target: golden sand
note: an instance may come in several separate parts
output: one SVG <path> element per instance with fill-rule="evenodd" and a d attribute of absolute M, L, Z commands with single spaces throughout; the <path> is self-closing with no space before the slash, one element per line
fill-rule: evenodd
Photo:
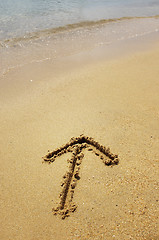
<path fill-rule="evenodd" d="M 102 61 L 61 75 L 58 84 L 48 81 L 47 87 L 42 82 L 27 93 L 23 87 L 23 92 L 16 94 L 16 88 L 4 91 L 1 96 L 0 135 L 1 185 L 1 222 L 0 239 L 7 240 L 31 240 L 102 239 L 110 240 L 115 239 L 125 240 L 130 239 L 159 239 L 157 209 L 159 198 L 157 191 L 159 148 L 159 49 L 158 46 L 150 51 L 135 54 L 112 61 Z M 52 209 L 56 207 L 59 202 L 62 180 L 67 171 L 72 152 L 58 156 L 51 164 L 46 163 L 42 164 L 42 157 L 65 144 L 73 137 L 77 137 L 82 134 L 92 137 L 103 146 L 111 149 L 113 153 L 119 155 L 119 164 L 107 166 L 102 163 L 99 154 L 84 150 L 78 179 L 72 201 L 76 203 L 77 208 L 62 221 L 61 216 L 53 214 Z"/>

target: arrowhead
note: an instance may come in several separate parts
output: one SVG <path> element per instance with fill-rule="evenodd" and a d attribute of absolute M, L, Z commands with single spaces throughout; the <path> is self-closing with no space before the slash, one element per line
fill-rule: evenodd
<path fill-rule="evenodd" d="M 112 154 L 109 147 L 107 148 L 101 145 L 93 139 L 93 138 L 82 135 L 79 136 L 81 137 L 71 138 L 69 142 L 59 148 L 55 149 L 54 151 L 49 153 L 44 157 L 44 161 L 49 162 L 54 162 L 56 158 L 68 152 L 73 152 L 74 147 L 80 146 L 80 149 L 87 148 L 88 148 L 88 151 L 93 151 L 93 146 L 96 150 L 95 153 L 98 157 L 100 154 L 100 157 L 106 165 L 113 165 L 118 164 L 119 160 L 117 155 Z M 105 159 L 106 158 L 108 159 Z"/>

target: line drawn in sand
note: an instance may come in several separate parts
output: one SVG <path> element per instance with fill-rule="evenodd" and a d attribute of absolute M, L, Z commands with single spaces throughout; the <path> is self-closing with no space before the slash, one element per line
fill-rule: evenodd
<path fill-rule="evenodd" d="M 70 215 L 70 212 L 74 212 L 75 211 L 77 207 L 73 202 L 73 197 L 75 189 L 77 182 L 80 178 L 79 174 L 80 168 L 84 154 L 82 153 L 83 149 L 87 149 L 89 151 L 93 151 L 96 155 L 100 157 L 104 164 L 108 166 L 113 165 L 117 165 L 119 162 L 118 155 L 116 155 L 110 152 L 110 148 L 107 148 L 101 145 L 93 139 L 93 138 L 82 135 L 79 136 L 81 137 L 71 138 L 69 142 L 59 148 L 58 148 L 52 152 L 48 153 L 43 159 L 45 163 L 46 162 L 51 163 L 55 161 L 55 159 L 63 154 L 68 152 L 72 152 L 72 156 L 70 160 L 68 160 L 69 164 L 69 168 L 65 175 L 63 176 L 63 180 L 61 186 L 62 186 L 62 190 L 59 197 L 60 199 L 58 206 L 54 208 L 53 209 L 54 216 L 58 214 L 62 216 L 62 219 L 64 219 Z"/>

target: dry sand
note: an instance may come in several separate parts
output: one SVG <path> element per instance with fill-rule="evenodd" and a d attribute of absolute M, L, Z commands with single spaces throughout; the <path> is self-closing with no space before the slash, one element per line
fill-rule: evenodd
<path fill-rule="evenodd" d="M 158 185 L 159 135 L 159 45 L 149 51 L 135 54 L 115 60 L 99 62 L 61 75 L 57 85 L 50 81 L 36 84 L 32 81 L 33 90 L 25 91 L 25 86 L 22 93 L 16 93 L 16 87 L 10 88 L 6 87 L 1 95 L 0 136 L 1 186 L 1 195 L 0 204 L 1 208 L 0 239 L 5 240 L 37 240 L 42 239 L 46 240 L 81 239 L 119 239 L 123 240 L 132 239 L 136 240 L 141 239 L 150 240 L 159 239 L 158 224 L 158 214 L 157 210 L 159 198 L 157 190 Z M 78 137 L 81 133 L 93 138 L 104 146 L 110 147 L 112 153 L 119 155 L 119 164 L 112 166 L 105 165 L 98 156 L 91 151 L 83 150 L 84 156 L 80 166 L 79 179 L 75 188 L 73 200 L 77 207 L 76 212 L 70 213 L 69 217 L 62 220 L 60 215 L 53 215 L 52 208 L 58 206 L 62 179 L 68 168 L 67 159 L 71 158 L 71 152 L 58 157 L 50 164 L 42 163 L 42 157 L 46 155 L 48 150 L 52 151 L 69 141 L 71 137 Z"/>

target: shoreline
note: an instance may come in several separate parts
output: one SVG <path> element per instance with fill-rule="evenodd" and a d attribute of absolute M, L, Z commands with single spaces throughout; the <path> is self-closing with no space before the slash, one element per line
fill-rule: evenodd
<path fill-rule="evenodd" d="M 36 67 L 39 72 L 38 65 L 44 70 L 45 65 L 46 66 L 46 70 L 51 72 L 51 69 L 57 61 L 64 58 L 82 53 L 83 54 L 88 53 L 95 49 L 99 52 L 101 56 L 105 54 L 107 60 L 111 57 L 111 51 L 115 53 L 114 47 L 118 55 L 118 48 L 123 48 L 124 53 L 125 52 L 131 50 L 131 45 L 129 48 L 129 42 L 133 41 L 137 44 L 133 46 L 135 52 L 135 47 L 139 45 L 142 49 L 142 45 L 146 45 L 146 43 L 150 41 L 153 42 L 158 40 L 159 36 L 159 18 L 147 18 L 136 18 L 102 24 L 97 25 L 89 27 L 83 27 L 59 33 L 46 36 L 42 36 L 38 38 L 28 40 L 24 39 L 16 43 L 17 42 L 13 43 L 10 47 L 9 41 L 6 46 L 0 48 L 1 64 L 0 76 L 0 80 L 4 78 L 10 71 L 19 71 L 26 67 L 27 72 L 28 65 Z M 126 51 L 124 50 L 123 46 L 124 44 L 128 45 Z M 30 71 L 35 72 L 30 67 Z M 53 75 L 53 71 L 51 74 Z"/>
<path fill-rule="evenodd" d="M 111 45 L 100 45 L 95 47 L 91 49 L 84 49 L 83 51 L 59 57 L 60 58 L 53 60 L 47 58 L 45 62 L 37 61 L 29 63 L 23 66 L 13 68 L 0 79 L 0 97 L 1 105 L 6 105 L 10 103 L 15 104 L 21 104 L 21 100 L 27 102 L 28 98 L 33 101 L 36 97 L 37 99 L 39 91 L 43 92 L 48 91 L 50 87 L 54 89 L 62 84 L 70 83 L 69 78 L 69 74 L 73 75 L 84 70 L 91 69 L 101 64 L 108 64 L 111 62 L 119 61 L 128 58 L 153 51 L 154 48 L 158 46 L 159 34 L 157 32 L 152 35 L 146 36 L 139 36 L 133 39 L 128 39 L 117 42 L 111 43 Z"/>
<path fill-rule="evenodd" d="M 37 74 L 42 65 L 36 67 L 32 64 L 32 72 L 30 68 L 31 64 L 24 70 L 12 71 L 6 78 L 7 82 L 2 81 L 1 108 L 0 120 L 1 132 L 0 136 L 1 182 L 1 231 L 0 235 L 3 240 L 13 239 L 18 240 L 22 239 L 27 240 L 43 239 L 48 240 L 55 239 L 68 240 L 83 239 L 123 239 L 150 240 L 159 238 L 157 209 L 158 201 L 157 194 L 159 147 L 159 101 L 158 94 L 159 90 L 158 77 L 159 56 L 158 33 L 155 46 L 151 45 L 154 41 L 153 37 L 148 40 L 146 45 L 142 46 L 143 37 L 138 45 L 132 41 L 132 45 L 118 44 L 113 55 L 109 46 L 105 49 L 110 50 L 108 59 L 101 57 L 103 47 L 87 51 L 62 58 L 57 64 L 58 68 L 51 71 L 52 61 Z M 119 155 L 119 165 L 111 167 L 103 165 L 97 155 L 85 150 L 80 171 L 80 179 L 77 184 L 73 198 L 78 207 L 76 211 L 63 221 L 59 216 L 53 216 L 52 210 L 58 203 L 61 190 L 61 181 L 68 168 L 67 160 L 72 156 L 68 154 L 61 156 L 54 162 L 50 164 L 42 164 L 42 157 L 55 149 L 68 142 L 70 138 L 79 136 L 83 134 L 92 137 L 103 146 L 110 147 L 111 152 Z M 30 82 L 33 73 L 37 78 Z M 120 51 L 125 48 L 125 52 Z"/>
<path fill-rule="evenodd" d="M 55 34 L 66 32 L 72 30 L 79 30 L 84 28 L 97 27 L 95 26 L 99 27 L 102 25 L 108 24 L 111 23 L 116 23 L 124 21 L 134 20 L 141 19 L 158 19 L 159 17 L 159 15 L 156 15 L 152 16 L 131 16 L 116 18 L 105 19 L 101 19 L 96 21 L 86 21 L 69 24 L 62 26 L 54 27 L 56 28 L 46 29 L 40 30 L 36 32 L 32 32 L 24 35 L 25 36 L 19 36 L 11 38 L 5 39 L 0 39 L 0 41 L 1 47 L 5 47 L 5 43 L 6 44 L 8 45 L 13 44 L 13 45 L 21 41 L 27 41 L 31 39 L 32 40 L 50 35 Z"/>

